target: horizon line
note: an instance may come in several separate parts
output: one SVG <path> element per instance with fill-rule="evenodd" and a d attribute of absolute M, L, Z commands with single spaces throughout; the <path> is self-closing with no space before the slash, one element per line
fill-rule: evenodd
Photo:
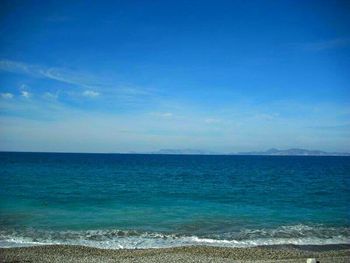
<path fill-rule="evenodd" d="M 217 153 L 213 152 L 209 153 L 157 153 L 162 150 L 160 150 L 153 152 L 91 152 L 57 151 L 18 151 L 4 150 L 0 150 L 0 153 L 28 153 L 41 154 L 39 153 L 48 154 L 95 154 L 108 155 L 106 154 L 115 155 L 187 155 L 204 156 L 202 155 L 209 156 L 271 156 L 286 156 L 313 157 L 311 156 L 318 157 L 350 157 L 350 152 L 326 152 L 319 150 L 307 150 L 308 151 L 320 151 L 325 153 L 321 155 L 313 154 L 308 154 L 304 155 L 300 154 L 285 154 L 281 155 L 275 154 L 264 154 L 265 151 L 236 152 L 224 153 Z M 283 151 L 294 149 L 305 150 L 307 149 L 296 148 L 291 148 L 284 150 L 280 150 Z"/>

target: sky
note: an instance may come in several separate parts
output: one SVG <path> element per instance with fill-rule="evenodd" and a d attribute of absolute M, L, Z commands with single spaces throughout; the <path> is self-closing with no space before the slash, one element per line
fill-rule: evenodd
<path fill-rule="evenodd" d="M 156 1 L 30 1 L 1 0 L 0 7 L 0 151 L 99 152 L 144 152 L 162 149 L 199 149 L 224 153 L 256 150 L 297 148 L 316 149 L 328 151 L 350 152 L 350 1 L 203 1 Z"/>

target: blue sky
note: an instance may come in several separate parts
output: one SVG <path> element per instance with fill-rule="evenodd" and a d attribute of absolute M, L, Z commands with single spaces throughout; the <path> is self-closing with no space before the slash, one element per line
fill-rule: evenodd
<path fill-rule="evenodd" d="M 152 151 L 164 148 L 190 148 L 224 152 L 230 152 L 295 147 L 333 151 L 350 151 L 350 3 L 346 1 L 178 1 L 1 1 L 0 22 L 0 150 L 35 151 L 102 152 Z"/>

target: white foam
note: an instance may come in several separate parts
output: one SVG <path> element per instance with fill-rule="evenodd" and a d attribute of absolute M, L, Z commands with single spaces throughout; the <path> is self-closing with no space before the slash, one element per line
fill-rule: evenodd
<path fill-rule="evenodd" d="M 66 231 L 42 231 L 30 230 L 18 232 L 14 231 L 0 231 L 0 247 L 8 247 L 29 246 L 58 244 L 77 245 L 87 246 L 108 249 L 121 249 L 125 248 L 129 249 L 160 248 L 199 245 L 227 247 L 249 247 L 267 245 L 281 245 L 285 244 L 304 245 L 350 244 L 350 228 L 334 228 L 319 226 L 293 225 L 295 226 L 284 226 L 274 229 L 261 229 L 253 230 L 245 229 L 237 233 L 226 233 L 219 237 L 212 238 L 208 236 L 198 237 L 198 236 L 166 234 L 162 233 L 113 230 Z"/>

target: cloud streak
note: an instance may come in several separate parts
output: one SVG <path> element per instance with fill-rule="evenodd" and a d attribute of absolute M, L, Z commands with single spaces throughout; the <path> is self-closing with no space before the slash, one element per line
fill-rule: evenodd
<path fill-rule="evenodd" d="M 97 97 L 101 94 L 100 93 L 92 90 L 86 90 L 81 94 L 86 97 L 93 98 Z"/>
<path fill-rule="evenodd" d="M 103 93 L 106 100 L 117 101 L 121 104 L 138 105 L 146 102 L 145 97 L 149 103 L 150 102 L 160 98 L 155 92 L 155 90 L 148 89 L 128 84 L 121 84 L 116 81 L 102 79 L 92 74 L 82 74 L 81 72 L 77 72 L 62 68 L 52 67 L 46 67 L 17 61 L 2 59 L 0 62 L 0 71 L 2 71 L 24 75 L 39 79 L 46 79 L 56 81 L 64 84 L 68 84 L 77 89 L 79 94 L 85 97 L 94 98 L 98 97 Z M 30 94 L 22 94 L 23 97 L 29 97 Z M 73 91 L 68 94 L 73 95 L 77 93 Z M 22 91 L 26 88 L 25 86 L 21 87 Z M 54 96 L 48 96 L 52 98 Z"/>
<path fill-rule="evenodd" d="M 170 112 L 163 112 L 159 113 L 155 113 L 155 115 L 163 118 L 170 118 L 174 117 L 174 114 Z"/>
<path fill-rule="evenodd" d="M 69 71 L 68 70 L 51 67 L 48 68 L 16 61 L 8 60 L 0 60 L 0 70 L 19 74 L 23 74 L 31 76 L 37 78 L 44 78 L 53 80 L 69 84 L 71 84 L 83 87 L 88 87 L 91 85 L 82 79 L 89 79 L 85 76 L 80 75 Z"/>

